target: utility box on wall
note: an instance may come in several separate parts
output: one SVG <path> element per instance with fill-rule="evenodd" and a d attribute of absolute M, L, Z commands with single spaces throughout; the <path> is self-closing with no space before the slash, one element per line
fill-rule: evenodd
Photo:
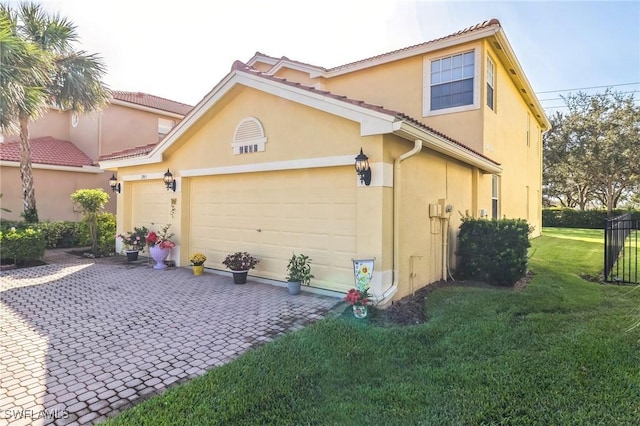
<path fill-rule="evenodd" d="M 432 218 L 437 217 L 441 217 L 442 213 L 442 206 L 439 204 L 434 204 L 429 204 L 429 217 Z"/>

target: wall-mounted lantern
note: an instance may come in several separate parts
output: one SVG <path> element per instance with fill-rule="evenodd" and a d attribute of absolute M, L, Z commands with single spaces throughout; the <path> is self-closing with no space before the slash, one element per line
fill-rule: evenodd
<path fill-rule="evenodd" d="M 168 191 L 171 190 L 174 192 L 176 191 L 176 182 L 174 179 L 172 174 L 168 168 L 167 171 L 164 175 L 164 176 L 163 180 Z"/>
<path fill-rule="evenodd" d="M 121 193 L 121 185 L 117 180 L 117 179 L 114 172 L 109 180 L 109 184 L 113 192 Z"/>
<path fill-rule="evenodd" d="M 360 177 L 360 181 L 367 186 L 370 185 L 371 179 L 371 170 L 368 162 L 368 158 L 363 152 L 361 147 L 360 152 L 355 159 L 355 168 L 357 173 Z"/>

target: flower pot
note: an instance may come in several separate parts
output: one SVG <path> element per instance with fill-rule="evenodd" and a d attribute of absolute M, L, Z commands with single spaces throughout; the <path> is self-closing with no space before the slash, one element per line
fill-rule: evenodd
<path fill-rule="evenodd" d="M 153 269 L 159 270 L 167 268 L 167 265 L 164 263 L 170 253 L 171 249 L 167 248 L 161 248 L 157 246 L 153 246 L 148 250 L 151 256 L 156 263 L 153 267 Z"/>
<path fill-rule="evenodd" d="M 368 312 L 367 307 L 366 305 L 354 305 L 352 307 L 353 309 L 353 313 L 355 318 L 361 319 L 367 317 Z"/>
<path fill-rule="evenodd" d="M 138 259 L 139 251 L 137 250 L 125 250 L 125 253 L 129 262 L 137 261 Z"/>
<path fill-rule="evenodd" d="M 232 271 L 233 276 L 235 285 L 236 284 L 242 284 L 246 283 L 248 271 Z"/>
<path fill-rule="evenodd" d="M 290 295 L 296 295 L 300 293 L 301 287 L 301 282 L 299 281 L 288 281 L 287 286 L 288 284 L 288 290 Z"/>
<path fill-rule="evenodd" d="M 193 274 L 196 275 L 202 275 L 204 271 L 204 265 L 193 265 Z"/>

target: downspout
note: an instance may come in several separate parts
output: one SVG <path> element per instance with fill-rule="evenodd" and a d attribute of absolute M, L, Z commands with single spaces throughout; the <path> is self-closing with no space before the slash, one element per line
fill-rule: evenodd
<path fill-rule="evenodd" d="M 398 157 L 394 160 L 393 177 L 393 282 L 391 287 L 383 294 L 379 304 L 383 305 L 388 302 L 387 299 L 391 297 L 396 293 L 399 279 L 399 275 L 398 271 L 399 265 L 399 226 L 400 198 L 399 189 L 400 191 L 400 166 L 401 162 L 408 158 L 417 154 L 422 150 L 423 144 L 422 140 L 416 138 L 414 148 Z"/>

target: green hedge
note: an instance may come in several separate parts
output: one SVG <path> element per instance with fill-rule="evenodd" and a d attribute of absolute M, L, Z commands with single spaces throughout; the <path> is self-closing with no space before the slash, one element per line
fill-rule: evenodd
<path fill-rule="evenodd" d="M 45 240 L 41 231 L 32 228 L 22 229 L 15 228 L 0 232 L 0 258 L 3 260 L 13 260 L 17 265 L 21 265 L 30 261 L 42 259 L 45 252 Z"/>
<path fill-rule="evenodd" d="M 527 251 L 530 246 L 529 235 L 532 229 L 525 220 L 517 219 L 506 219 L 494 220 L 463 218 L 458 237 L 458 249 L 457 253 L 460 257 L 457 270 L 461 279 L 471 279 L 502 286 L 512 286 L 527 273 Z"/>
<path fill-rule="evenodd" d="M 30 223 L 23 221 L 0 220 L 0 230 L 6 232 L 12 228 L 19 229 L 35 229 L 41 232 L 46 244 L 46 248 L 61 248 L 78 247 L 82 238 L 81 222 L 63 221 L 44 222 Z"/>
<path fill-rule="evenodd" d="M 581 228 L 590 229 L 603 229 L 607 214 L 607 210 L 578 210 L 570 208 L 546 208 L 542 212 L 543 227 Z M 617 209 L 613 211 L 614 216 L 618 216 L 624 213 L 631 212 L 633 219 L 640 220 L 640 211 L 636 210 L 625 210 Z"/>

